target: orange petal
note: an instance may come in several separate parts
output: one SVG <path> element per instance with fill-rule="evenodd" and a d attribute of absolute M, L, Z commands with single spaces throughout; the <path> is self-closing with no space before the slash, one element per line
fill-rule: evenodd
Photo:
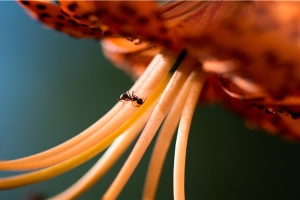
<path fill-rule="evenodd" d="M 100 39 L 102 36 L 102 32 L 98 30 L 92 30 L 89 26 L 80 23 L 66 13 L 61 10 L 59 6 L 45 1 L 18 1 L 23 8 L 27 11 L 30 16 L 40 21 L 45 25 L 50 28 L 52 28 L 67 34 L 73 37 L 82 38 L 91 38 Z"/>
<path fill-rule="evenodd" d="M 233 17 L 232 19 L 201 31 L 195 31 L 190 34 L 182 35 L 182 37 L 185 41 L 190 52 L 200 59 L 210 59 L 229 60 L 236 64 L 236 70 L 231 72 L 231 77 L 237 77 L 241 80 L 243 79 L 261 87 L 266 93 L 265 102 L 269 104 L 271 103 L 300 104 L 300 94 L 300 50 L 299 46 L 300 30 L 298 33 L 300 22 L 300 2 L 258 2 L 250 14 L 240 18 Z M 293 102 L 287 101 L 293 98 Z M 281 19 L 283 13 L 286 15 Z"/>
<path fill-rule="evenodd" d="M 116 66 L 123 70 L 130 75 L 135 79 L 141 76 L 141 75 L 146 68 L 154 57 L 154 56 L 160 52 L 161 48 L 158 46 L 154 47 L 148 43 L 136 44 L 127 40 L 123 38 L 108 38 L 101 41 L 103 50 L 103 54 Z"/>
<path fill-rule="evenodd" d="M 61 8 L 67 13 L 83 23 L 96 27 L 106 25 L 111 32 L 122 36 L 135 38 L 145 40 L 152 42 L 157 42 L 162 44 L 169 45 L 171 42 L 167 35 L 167 31 L 162 22 L 158 13 L 156 3 L 151 1 L 82 1 L 59 1 Z"/>
<path fill-rule="evenodd" d="M 245 124 L 250 128 L 262 128 L 272 134 L 277 134 L 286 139 L 296 141 L 300 141 L 300 118 L 296 119 L 300 115 L 294 115 L 294 118 L 289 116 L 288 110 L 291 110 L 300 112 L 300 106 L 275 108 L 265 106 L 257 105 L 249 101 L 242 101 L 231 97 L 224 92 L 217 76 L 212 76 L 205 82 L 204 89 L 200 97 L 200 102 L 212 102 L 221 101 L 228 107 L 245 118 Z"/>
<path fill-rule="evenodd" d="M 172 34 L 179 35 L 178 40 L 186 39 L 189 38 L 193 38 L 197 35 L 206 33 L 208 28 L 214 27 L 219 25 L 225 23 L 234 17 L 239 17 L 243 14 L 248 12 L 252 5 L 252 3 L 248 2 L 219 1 L 204 1 L 205 3 L 201 3 L 195 2 L 198 6 L 191 12 L 179 17 L 181 21 L 177 23 L 171 30 Z M 183 2 L 182 4 L 178 5 L 178 8 L 185 6 Z M 168 13 L 163 13 L 163 17 Z M 191 2 L 185 2 L 186 4 Z M 168 21 L 165 23 L 169 23 Z"/>

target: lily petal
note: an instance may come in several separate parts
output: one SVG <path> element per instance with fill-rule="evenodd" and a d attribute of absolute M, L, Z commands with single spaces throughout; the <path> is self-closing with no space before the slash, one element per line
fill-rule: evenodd
<path fill-rule="evenodd" d="M 295 119 L 288 114 L 285 110 L 291 110 L 300 111 L 300 106 L 287 107 L 265 106 L 258 104 L 253 103 L 252 101 L 246 100 L 242 101 L 238 99 L 232 97 L 227 94 L 223 89 L 221 85 L 217 76 L 212 76 L 207 79 L 200 97 L 200 102 L 205 103 L 207 102 L 212 103 L 221 102 L 229 108 L 245 118 L 245 123 L 249 128 L 256 129 L 260 128 L 265 130 L 272 134 L 277 134 L 285 139 L 293 141 L 300 141 L 300 122 L 299 124 L 300 119 Z"/>
<path fill-rule="evenodd" d="M 157 55 L 161 51 L 161 47 L 158 46 L 154 47 L 148 43 L 142 42 L 144 43 L 136 45 L 133 40 L 133 43 L 123 38 L 108 38 L 101 41 L 102 49 L 103 54 L 116 66 L 124 71 L 135 79 L 141 76 L 143 72 L 149 64 L 156 54 Z"/>
<path fill-rule="evenodd" d="M 236 66 L 236 70 L 231 72 L 231 77 L 237 77 L 246 81 L 250 81 L 254 84 L 262 87 L 266 94 L 265 98 L 261 103 L 270 104 L 285 100 L 286 105 L 290 103 L 285 99 L 293 97 L 294 103 L 299 103 L 300 101 L 295 102 L 295 98 L 300 96 L 300 67 L 300 60 L 299 53 L 300 49 L 294 34 L 291 36 L 285 28 L 289 28 L 290 24 L 296 23 L 300 22 L 300 15 L 298 14 L 300 10 L 300 4 L 295 2 L 291 3 L 286 2 L 276 3 L 265 2 L 255 6 L 253 12 L 247 14 L 241 19 L 233 18 L 227 23 L 220 23 L 219 26 L 210 27 L 205 32 L 201 31 L 195 31 L 188 35 L 183 36 L 190 52 L 202 60 L 205 59 L 231 60 Z M 285 24 L 278 17 L 287 7 L 293 7 L 297 12 L 285 13 L 291 17 L 285 17 Z M 278 6 L 279 4 L 284 6 Z"/>
<path fill-rule="evenodd" d="M 59 6 L 50 2 L 44 1 L 18 1 L 22 7 L 26 10 L 29 15 L 35 19 L 41 21 L 46 27 L 60 31 L 69 35 L 73 37 L 80 38 L 90 38 L 101 39 L 103 34 L 98 30 L 92 29 L 88 26 L 77 21 L 68 14 L 61 10 Z"/>
<path fill-rule="evenodd" d="M 111 32 L 127 37 L 136 38 L 153 42 L 165 43 L 166 45 L 171 43 L 166 30 L 159 14 L 156 2 L 152 1 L 109 1 L 105 2 L 101 1 L 59 1 L 62 10 L 75 18 L 85 24 L 96 27 L 99 27 L 104 25 L 108 27 Z"/>

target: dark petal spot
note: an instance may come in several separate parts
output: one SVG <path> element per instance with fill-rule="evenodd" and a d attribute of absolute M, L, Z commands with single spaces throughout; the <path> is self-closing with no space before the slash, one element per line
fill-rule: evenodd
<path fill-rule="evenodd" d="M 97 9 L 94 14 L 98 17 L 100 17 L 106 14 L 107 14 L 107 9 L 103 8 L 99 8 L 101 9 Z"/>
<path fill-rule="evenodd" d="M 40 13 L 39 15 L 39 19 L 42 20 L 44 20 L 46 18 L 51 18 L 51 15 L 47 13 Z"/>
<path fill-rule="evenodd" d="M 66 18 L 62 15 L 57 15 L 57 18 L 61 20 L 64 20 Z"/>
<path fill-rule="evenodd" d="M 72 12 L 76 11 L 75 10 L 78 6 L 76 2 L 74 2 L 72 3 L 67 6 L 70 11 Z"/>
<path fill-rule="evenodd" d="M 296 119 L 300 116 L 298 115 L 293 115 L 295 114 L 291 115 L 292 119 Z"/>
<path fill-rule="evenodd" d="M 157 42 L 158 40 L 156 36 L 149 36 L 148 39 L 150 42 Z"/>
<path fill-rule="evenodd" d="M 227 23 L 223 26 L 228 30 L 234 32 L 236 32 L 238 28 L 236 24 L 232 23 L 228 23 L 230 22 Z"/>
<path fill-rule="evenodd" d="M 31 3 L 28 1 L 21 1 L 19 2 L 26 6 L 29 6 Z"/>
<path fill-rule="evenodd" d="M 88 13 L 86 13 L 82 15 L 81 18 L 84 19 L 88 19 L 88 18 L 90 14 Z"/>
<path fill-rule="evenodd" d="M 159 30 L 160 33 L 162 34 L 166 34 L 167 33 L 167 29 L 165 27 L 161 27 Z"/>
<path fill-rule="evenodd" d="M 270 50 L 268 51 L 267 51 L 263 54 L 263 58 L 266 60 L 267 64 L 271 65 L 275 65 L 278 61 L 277 57 L 274 51 Z"/>
<path fill-rule="evenodd" d="M 37 4 L 36 7 L 37 9 L 42 10 L 46 10 L 47 8 L 45 5 L 41 4 Z"/>
<path fill-rule="evenodd" d="M 138 25 L 147 25 L 149 23 L 149 19 L 146 17 L 139 17 L 137 21 Z"/>
<path fill-rule="evenodd" d="M 279 88 L 275 91 L 277 93 L 272 93 L 272 95 L 273 99 L 277 100 L 281 100 L 283 99 L 290 93 L 289 88 L 285 87 L 287 86 L 281 86 L 283 87 Z"/>
<path fill-rule="evenodd" d="M 122 4 L 120 5 L 120 9 L 125 15 L 129 15 L 132 16 L 136 14 L 137 13 L 136 10 L 126 5 Z"/>
<path fill-rule="evenodd" d="M 81 18 L 77 15 L 75 15 L 72 17 L 78 20 Z"/>
<path fill-rule="evenodd" d="M 62 15 L 57 15 L 57 18 L 61 20 L 64 20 L 66 18 Z"/>
<path fill-rule="evenodd" d="M 289 112 L 290 116 L 291 114 L 292 119 L 299 119 L 300 115 L 300 113 L 297 113 Z"/>
<path fill-rule="evenodd" d="M 60 28 L 64 26 L 64 24 L 60 22 L 56 22 L 55 25 L 56 27 Z"/>
<path fill-rule="evenodd" d="M 99 28 L 91 28 L 88 30 L 97 31 L 103 31 Z"/>
<path fill-rule="evenodd" d="M 121 18 L 116 16 L 111 15 L 110 20 L 117 24 L 122 25 L 127 24 L 127 22 L 125 18 Z"/>
<path fill-rule="evenodd" d="M 76 20 L 70 19 L 67 21 L 71 24 L 74 24 L 78 22 L 74 21 Z"/>
<path fill-rule="evenodd" d="M 252 61 L 251 60 L 247 55 L 248 54 L 246 54 L 241 51 L 237 49 L 233 49 L 231 52 L 231 55 L 234 59 L 235 57 L 238 61 L 239 60 L 244 64 L 248 64 Z"/>
<path fill-rule="evenodd" d="M 71 26 L 74 27 L 79 27 L 81 25 L 77 23 L 72 23 Z"/>
<path fill-rule="evenodd" d="M 257 109 L 264 109 L 265 107 L 261 105 L 256 106 L 259 108 Z"/>
<path fill-rule="evenodd" d="M 171 41 L 169 40 L 163 40 L 162 43 L 165 47 L 170 47 L 171 45 Z"/>

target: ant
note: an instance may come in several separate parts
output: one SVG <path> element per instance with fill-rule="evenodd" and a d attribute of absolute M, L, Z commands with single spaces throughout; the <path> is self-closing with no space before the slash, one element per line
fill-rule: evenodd
<path fill-rule="evenodd" d="M 131 95 L 130 92 L 129 93 L 128 91 L 120 95 L 120 98 L 117 99 L 121 102 L 123 102 L 123 104 L 128 101 L 131 101 L 133 106 L 138 107 L 140 107 L 146 100 L 147 99 L 143 99 L 134 94 L 134 92 L 133 90 Z M 136 105 L 133 104 L 135 101 Z"/>

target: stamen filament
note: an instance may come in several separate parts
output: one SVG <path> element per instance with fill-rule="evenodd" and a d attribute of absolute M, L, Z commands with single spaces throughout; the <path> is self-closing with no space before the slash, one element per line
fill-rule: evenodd
<path fill-rule="evenodd" d="M 117 197 L 128 180 L 139 162 L 158 129 L 163 120 L 168 112 L 173 102 L 187 78 L 190 73 L 193 69 L 197 62 L 193 59 L 187 56 L 182 62 L 177 70 L 168 84 L 166 89 L 163 94 L 153 112 L 147 124 L 127 160 L 123 166 L 121 170 L 117 176 L 114 181 L 104 195 L 102 199 L 114 199 Z"/>
<path fill-rule="evenodd" d="M 145 184 L 143 192 L 143 198 L 141 199 L 148 200 L 155 199 L 155 196 L 159 180 L 165 159 L 173 137 L 179 122 L 182 111 L 189 92 L 192 84 L 192 81 L 197 74 L 194 72 L 190 74 L 188 79 L 181 90 L 165 120 L 157 138 L 152 154 L 148 168 Z"/>
<path fill-rule="evenodd" d="M 38 154 L 24 158 L 10 161 L 4 161 L 0 162 L 0 169 L 3 170 L 9 169 L 10 170 L 29 170 L 44 167 L 50 166 L 58 163 L 70 158 L 94 145 L 115 130 L 125 122 L 136 110 L 129 108 L 122 108 L 121 104 L 117 104 L 114 109 L 111 110 L 111 113 L 104 121 L 98 120 L 102 123 L 97 126 L 98 130 L 93 129 L 89 131 L 89 135 L 83 138 L 79 137 L 75 137 L 62 145 Z M 157 56 L 149 66 L 143 75 L 132 88 L 135 89 L 140 89 L 142 95 L 146 95 L 153 91 L 160 81 L 175 61 L 174 56 L 173 56 L 167 52 L 164 52 L 164 56 L 161 55 Z M 112 117 L 114 113 L 115 117 L 113 119 Z M 82 141 L 78 140 L 82 138 Z M 85 131 L 82 133 L 85 134 Z"/>
<path fill-rule="evenodd" d="M 111 134 L 106 137 L 105 139 L 89 149 L 65 161 L 53 166 L 37 171 L 15 176 L 0 179 L 0 189 L 9 189 L 23 186 L 31 184 L 52 178 L 69 170 L 74 168 L 90 159 L 101 152 L 106 148 L 119 136 L 123 133 L 127 131 L 133 124 L 137 122 L 140 117 L 151 107 L 151 105 L 155 103 L 162 93 L 170 79 L 170 74 L 167 74 L 153 93 L 148 99 L 143 106 L 138 109 L 123 125 Z"/>
<path fill-rule="evenodd" d="M 204 80 L 206 76 L 200 71 L 197 76 L 195 80 L 193 80 L 193 84 L 184 107 L 179 126 L 178 131 L 175 148 L 174 165 L 174 170 L 173 174 L 174 180 L 174 188 L 173 186 L 174 199 L 178 199 L 183 200 L 185 199 L 185 187 L 184 189 L 185 173 L 186 151 L 188 139 L 189 132 L 193 114 L 201 92 L 203 86 Z"/>
<path fill-rule="evenodd" d="M 148 109 L 146 113 L 140 118 L 138 120 L 132 127 L 123 134 L 118 137 L 101 157 L 95 165 L 82 177 L 75 183 L 67 189 L 61 193 L 49 199 L 73 199 L 79 196 L 87 190 L 103 176 L 115 163 L 125 151 L 137 136 L 145 125 L 151 114 L 154 108 L 155 104 L 153 103 L 152 108 Z"/>
<path fill-rule="evenodd" d="M 20 170 L 24 169 L 19 167 L 23 164 L 27 164 L 31 162 L 33 162 L 37 160 L 43 160 L 61 152 L 79 143 L 89 137 L 96 131 L 109 121 L 109 120 L 119 112 L 120 108 L 120 106 L 116 106 L 110 110 L 105 116 L 100 119 L 94 124 L 82 132 L 78 135 L 67 141 L 53 148 L 47 150 L 43 152 L 37 154 L 22 158 L 13 160 L 3 161 L 0 162 L 0 169 L 3 170 Z"/>

